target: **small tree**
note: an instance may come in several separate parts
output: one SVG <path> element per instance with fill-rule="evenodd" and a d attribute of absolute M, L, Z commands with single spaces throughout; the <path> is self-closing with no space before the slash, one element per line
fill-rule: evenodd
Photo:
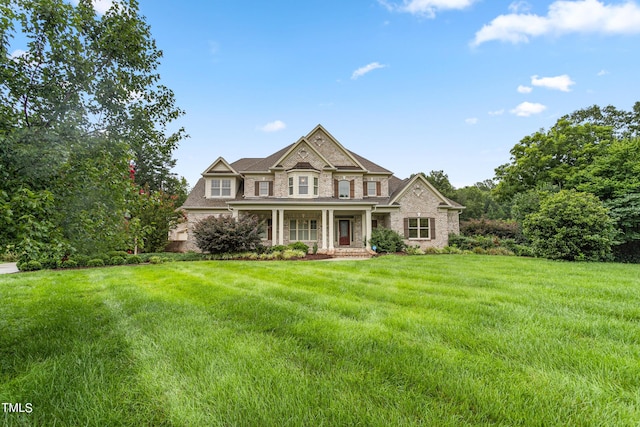
<path fill-rule="evenodd" d="M 245 216 L 235 219 L 229 216 L 222 216 L 218 217 L 210 216 L 198 222 L 195 226 L 193 232 L 196 239 L 196 244 L 203 252 L 207 252 L 212 254 L 227 253 L 232 253 L 256 250 L 261 244 L 261 228 L 257 217 L 251 216 Z"/>
<path fill-rule="evenodd" d="M 526 216 L 523 225 L 523 232 L 530 240 L 534 255 L 552 259 L 600 261 L 611 259 L 611 246 L 613 242 L 615 233 L 613 222 L 606 209 L 595 195 L 587 193 L 581 193 L 574 190 L 563 190 L 549 196 L 541 201 L 539 211 Z"/>

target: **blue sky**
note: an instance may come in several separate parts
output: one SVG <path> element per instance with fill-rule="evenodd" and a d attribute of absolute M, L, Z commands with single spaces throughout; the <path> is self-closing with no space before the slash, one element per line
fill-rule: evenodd
<path fill-rule="evenodd" d="M 177 103 L 187 114 L 178 121 L 190 136 L 175 153 L 178 163 L 175 171 L 194 185 L 203 170 L 220 155 L 231 162 L 239 158 L 266 156 L 293 142 L 320 123 L 346 147 L 395 172 L 400 179 L 419 171 L 444 170 L 456 188 L 494 177 L 494 168 L 509 161 L 509 150 L 525 136 L 553 125 L 560 116 L 594 104 L 628 109 L 640 98 L 640 4 L 636 1 L 596 0 L 553 1 L 441 0 L 300 0 L 246 1 L 140 0 L 140 7 L 164 56 L 160 70 L 163 82 L 175 92 Z M 99 0 L 95 7 L 108 6 L 109 0 Z"/>

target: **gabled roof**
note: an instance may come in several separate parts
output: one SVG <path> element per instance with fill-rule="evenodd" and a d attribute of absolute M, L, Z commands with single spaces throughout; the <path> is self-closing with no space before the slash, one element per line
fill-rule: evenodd
<path fill-rule="evenodd" d="M 280 167 L 283 161 L 301 145 L 304 144 L 311 149 L 314 153 L 316 155 L 325 163 L 325 167 L 328 166 L 330 167 L 333 166 L 318 150 L 314 148 L 312 144 L 311 145 L 305 137 L 301 137 L 298 141 L 290 146 L 288 150 L 283 153 L 274 163 L 274 164 L 270 166 L 270 169 Z"/>
<path fill-rule="evenodd" d="M 392 172 L 358 154 L 345 148 L 321 125 L 317 125 L 309 134 L 299 139 L 299 140 L 264 158 L 242 158 L 230 164 L 231 167 L 240 173 L 258 173 L 263 172 L 268 173 L 271 169 L 278 168 L 281 162 L 302 143 L 306 142 L 307 146 L 311 148 L 315 154 L 328 164 L 324 169 L 351 170 L 359 170 L 371 173 L 387 174 L 392 175 Z M 351 160 L 355 166 L 333 165 L 318 150 L 313 147 L 309 140 L 319 129 L 330 138 L 333 144 Z"/>
<path fill-rule="evenodd" d="M 219 157 L 201 174 L 204 175 L 221 174 L 225 174 L 240 175 L 223 157 Z"/>
<path fill-rule="evenodd" d="M 463 206 L 449 199 L 440 193 L 426 178 L 423 174 L 419 173 L 408 179 L 404 180 L 400 186 L 391 194 L 388 205 L 391 205 L 397 202 L 415 183 L 420 182 L 427 186 L 441 201 L 440 207 L 452 209 L 464 209 Z"/>

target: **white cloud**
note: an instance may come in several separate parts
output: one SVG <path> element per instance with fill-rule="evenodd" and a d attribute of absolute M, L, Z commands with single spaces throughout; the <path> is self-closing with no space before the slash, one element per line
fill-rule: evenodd
<path fill-rule="evenodd" d="M 532 92 L 533 88 L 527 86 L 519 85 L 517 89 L 518 92 L 523 94 L 527 94 Z"/>
<path fill-rule="evenodd" d="M 403 0 L 401 4 L 395 3 L 391 3 L 386 0 L 378 0 L 380 4 L 384 5 L 388 10 L 409 13 L 415 15 L 425 16 L 430 18 L 434 18 L 437 11 L 454 9 L 455 10 L 460 10 L 471 6 L 476 0 Z"/>
<path fill-rule="evenodd" d="M 520 117 L 528 117 L 534 114 L 538 114 L 544 111 L 547 107 L 541 104 L 537 103 L 523 102 L 509 112 Z"/>
<path fill-rule="evenodd" d="M 491 116 L 498 116 L 504 114 L 504 109 L 499 109 L 501 110 L 490 111 L 487 113 Z"/>
<path fill-rule="evenodd" d="M 94 0 L 92 1 L 94 9 L 98 14 L 104 15 L 113 5 L 113 0 Z M 75 6 L 79 5 L 78 4 L 78 0 L 71 0 L 70 2 Z"/>
<path fill-rule="evenodd" d="M 575 84 L 567 74 L 553 77 L 544 77 L 540 78 L 536 75 L 531 77 L 531 82 L 532 86 L 545 87 L 549 89 L 559 90 L 565 92 L 570 92 L 570 86 Z"/>
<path fill-rule="evenodd" d="M 275 121 L 267 123 L 267 124 L 261 127 L 259 127 L 259 130 L 269 133 L 271 132 L 275 132 L 286 129 L 286 124 L 280 120 L 275 120 Z"/>
<path fill-rule="evenodd" d="M 610 74 L 609 71 L 602 69 L 604 70 L 599 71 L 597 74 L 597 76 L 604 76 Z"/>
<path fill-rule="evenodd" d="M 477 46 L 485 42 L 496 40 L 517 43 L 529 42 L 530 38 L 545 35 L 551 35 L 555 36 L 570 33 L 632 34 L 640 33 L 640 6 L 633 1 L 629 1 L 619 4 L 606 4 L 599 0 L 580 0 L 576 1 L 556 0 L 550 6 L 546 16 L 518 12 L 499 16 L 477 32 L 471 46 Z"/>
<path fill-rule="evenodd" d="M 384 65 L 377 62 L 374 62 L 359 68 L 352 73 L 351 79 L 355 80 L 356 79 L 376 69 L 384 68 L 388 65 Z"/>
<path fill-rule="evenodd" d="M 15 49 L 10 55 L 10 59 L 16 59 L 22 57 L 24 57 L 27 53 L 26 51 L 19 49 Z"/>
<path fill-rule="evenodd" d="M 516 2 L 512 2 L 509 6 L 509 11 L 515 14 L 516 13 L 520 13 L 527 12 L 531 9 L 531 5 L 528 2 L 524 1 L 514 1 Z"/>
<path fill-rule="evenodd" d="M 465 123 L 469 125 L 476 125 L 478 123 L 479 119 L 474 117 L 473 118 L 469 118 L 465 119 Z"/>

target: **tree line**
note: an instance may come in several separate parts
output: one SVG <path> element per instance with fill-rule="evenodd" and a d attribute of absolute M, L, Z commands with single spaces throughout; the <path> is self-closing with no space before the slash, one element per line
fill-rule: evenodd
<path fill-rule="evenodd" d="M 426 178 L 446 196 L 466 206 L 461 218 L 463 222 L 477 220 L 511 221 L 517 225 L 522 237 L 532 248 L 535 254 L 550 258 L 565 259 L 614 260 L 640 263 L 640 102 L 636 102 L 631 111 L 621 110 L 613 106 L 594 106 L 576 111 L 561 118 L 548 130 L 543 129 L 525 137 L 511 149 L 509 162 L 495 168 L 495 178 L 455 190 L 444 171 L 431 171 Z"/>
<path fill-rule="evenodd" d="M 162 84 L 157 70 L 162 56 L 134 0 L 116 0 L 108 11 L 101 15 L 96 12 L 90 0 L 79 0 L 76 6 L 64 0 L 0 0 L 0 243 L 0 251 L 18 254 L 23 260 L 105 252 L 110 250 L 163 249 L 169 228 L 180 219 L 175 210 L 187 196 L 187 182 L 170 171 L 174 165 L 173 152 L 186 135 L 184 129 L 169 131 L 169 124 L 184 113 L 176 106 L 173 92 Z"/>

